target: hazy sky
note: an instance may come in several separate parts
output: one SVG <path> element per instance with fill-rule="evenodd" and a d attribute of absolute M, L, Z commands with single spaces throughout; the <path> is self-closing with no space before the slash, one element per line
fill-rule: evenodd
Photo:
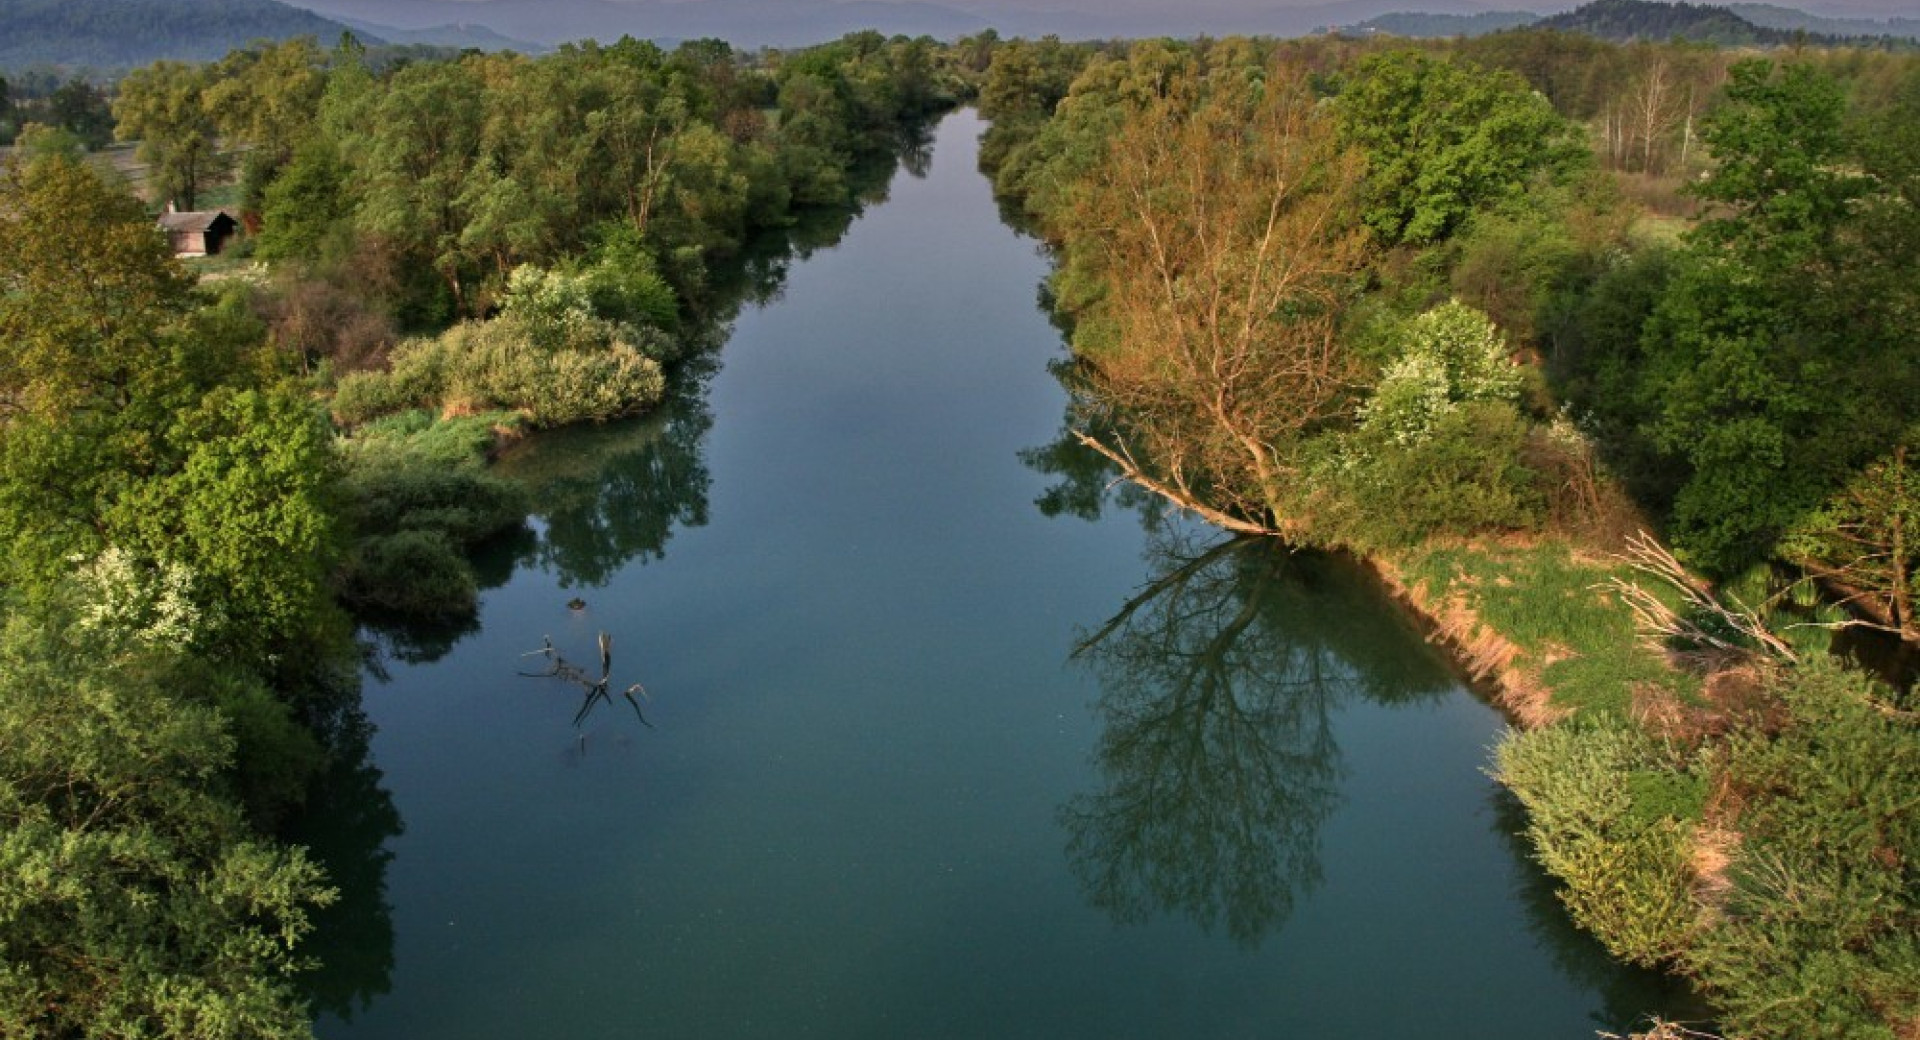
<path fill-rule="evenodd" d="M 1176 15 L 1183 13 L 1255 13 L 1277 9 L 1316 8 L 1330 6 L 1329 0 L 888 0 L 901 3 L 926 3 L 977 11 L 1073 11 L 1093 14 Z M 1761 0 L 1812 12 L 1865 17 L 1899 17 L 1920 18 L 1920 0 Z M 1398 6 L 1407 10 L 1467 9 L 1548 11 L 1571 8 L 1584 0 L 1403 0 Z M 403 8 L 416 0 L 380 0 L 382 4 Z M 1700 2 L 1732 3 L 1740 0 L 1696 0 Z M 486 3 L 490 0 L 455 0 L 464 3 Z M 696 0 L 672 0 L 672 2 L 700 2 Z"/>
<path fill-rule="evenodd" d="M 827 39 L 855 28 L 949 36 L 994 25 L 1007 35 L 1054 33 L 1070 38 L 1238 33 L 1296 35 L 1329 25 L 1353 24 L 1392 11 L 1464 13 L 1487 10 L 1524 10 L 1546 15 L 1571 8 L 1584 0 L 881 0 L 839 8 L 835 0 L 639 0 L 626 12 L 621 0 L 289 0 L 324 14 L 400 29 L 422 29 L 453 23 L 479 23 L 511 39 L 547 44 L 590 36 L 611 40 L 624 33 L 662 38 L 693 38 L 712 34 L 747 44 L 793 45 Z M 1920 0 L 1772 0 L 1783 5 L 1824 14 L 1882 17 L 1901 15 L 1920 17 Z M 927 14 L 907 13 L 924 6 Z"/>

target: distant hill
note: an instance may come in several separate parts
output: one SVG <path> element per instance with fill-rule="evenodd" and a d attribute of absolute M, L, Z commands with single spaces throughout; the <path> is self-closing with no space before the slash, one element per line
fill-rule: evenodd
<path fill-rule="evenodd" d="M 1837 37 L 1870 37 L 1885 36 L 1920 41 L 1920 18 L 1894 17 L 1884 20 L 1824 16 L 1778 5 L 1761 3 L 1732 3 L 1727 5 L 1729 10 L 1760 27 L 1790 31 L 1798 30 Z"/>
<path fill-rule="evenodd" d="M 1787 44 L 1804 37 L 1792 31 L 1762 27 L 1721 6 L 1684 3 L 1659 3 L 1648 0 L 1595 0 L 1571 11 L 1541 19 L 1532 27 L 1578 33 L 1615 41 L 1684 39 L 1723 46 L 1773 46 Z"/>
<path fill-rule="evenodd" d="M 508 37 L 480 24 L 464 23 L 405 29 L 345 17 L 337 19 L 363 39 L 379 39 L 401 46 L 426 46 L 459 50 L 474 49 L 487 52 L 512 51 L 524 54 L 539 54 L 551 49 L 539 43 Z"/>
<path fill-rule="evenodd" d="M 610 42 L 623 34 L 659 41 L 718 36 L 740 47 L 795 46 L 826 41 L 856 30 L 951 39 L 993 27 L 1004 37 L 1055 34 L 1070 40 L 1240 34 L 1299 36 L 1329 25 L 1349 25 L 1416 2 L 1431 12 L 1471 14 L 1504 0 L 1328 0 L 1296 7 L 1297 0 L 1243 0 L 1239 4 L 1161 2 L 1097 4 L 1098 0 L 415 0 L 291 0 L 328 17 L 410 29 L 450 23 L 481 24 L 506 37 L 552 45 L 588 37 Z"/>
<path fill-rule="evenodd" d="M 1362 34 L 1381 33 L 1407 37 L 1428 38 L 1472 37 L 1503 30 L 1529 26 L 1540 20 L 1541 16 L 1535 13 L 1522 11 L 1488 11 L 1471 14 L 1435 14 L 1419 12 L 1395 12 L 1372 18 L 1349 27 L 1348 31 Z"/>
<path fill-rule="evenodd" d="M 337 39 L 348 27 L 309 11 L 272 0 L 0 0 L 0 68 L 18 68 L 37 63 L 108 70 L 136 67 L 163 58 L 198 61 L 213 60 L 255 40 L 313 36 L 325 44 Z"/>
<path fill-rule="evenodd" d="M 1738 3 L 1725 6 L 1640 0 L 1597 0 L 1570 11 L 1547 17 L 1521 12 L 1485 12 L 1452 15 L 1420 12 L 1394 12 L 1342 27 L 1337 30 L 1354 36 L 1377 33 L 1411 37 L 1472 36 L 1518 28 L 1541 28 L 1588 35 L 1615 41 L 1686 39 L 1723 46 L 1779 46 L 1802 42 L 1819 45 L 1849 43 L 1903 47 L 1920 40 L 1920 19 L 1894 17 L 1883 21 L 1822 16 L 1772 4 Z"/>
<path fill-rule="evenodd" d="M 483 26 L 504 37 L 548 45 L 589 38 L 610 42 L 624 35 L 657 40 L 721 37 L 739 46 L 797 46 L 827 41 L 854 31 L 872 28 L 885 32 L 950 38 L 987 28 L 985 17 L 935 3 L 883 0 L 585 0 L 297 0 L 303 6 L 330 17 L 407 30 L 454 24 Z"/>

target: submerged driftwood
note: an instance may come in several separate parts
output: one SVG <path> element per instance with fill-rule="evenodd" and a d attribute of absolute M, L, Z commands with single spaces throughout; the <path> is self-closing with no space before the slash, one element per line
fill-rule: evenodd
<path fill-rule="evenodd" d="M 552 645 L 550 636 L 543 636 L 543 647 L 527 652 L 522 657 L 542 656 L 550 662 L 549 670 L 537 673 L 519 672 L 523 676 L 533 678 L 558 678 L 580 686 L 584 691 L 584 698 L 573 720 L 573 725 L 579 726 L 596 704 L 603 701 L 611 703 L 610 681 L 611 671 L 611 636 L 603 631 L 598 634 L 597 642 L 602 670 L 598 679 L 591 678 L 588 673 L 565 659 Z M 622 691 L 623 698 L 632 706 L 639 721 L 648 728 L 652 728 L 642 712 L 636 694 L 645 699 L 648 695 L 642 684 L 636 682 Z"/>

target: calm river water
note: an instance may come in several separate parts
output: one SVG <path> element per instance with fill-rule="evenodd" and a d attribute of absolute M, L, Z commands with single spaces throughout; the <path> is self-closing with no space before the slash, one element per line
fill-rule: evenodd
<path fill-rule="evenodd" d="M 530 534 L 502 551 L 476 630 L 401 647 L 366 693 L 371 757 L 318 808 L 308 838 L 332 859 L 350 898 L 328 922 L 319 1030 L 329 1038 L 1014 1037 L 1586 1038 L 1672 1001 L 1656 980 L 1617 968 L 1570 928 L 1515 837 L 1518 821 L 1481 770 L 1501 724 L 1364 575 L 1344 563 L 1143 521 L 1143 510 L 1087 481 L 1059 487 L 1075 460 L 1055 449 L 1066 398 L 1046 366 L 1062 349 L 1035 297 L 1047 260 L 1002 223 L 975 161 L 976 117 L 961 112 L 939 125 L 930 162 L 910 163 L 838 243 L 791 262 L 781 293 L 741 312 L 712 379 L 665 418 L 541 438 L 502 465 L 538 488 Z M 597 632 L 612 636 L 611 697 L 574 726 L 582 691 L 558 679 L 524 678 L 543 639 L 593 673 Z M 630 706 L 618 692 L 638 681 L 652 697 Z"/>

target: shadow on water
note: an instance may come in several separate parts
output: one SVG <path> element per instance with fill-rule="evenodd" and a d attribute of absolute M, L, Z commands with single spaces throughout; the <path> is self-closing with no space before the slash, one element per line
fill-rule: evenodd
<path fill-rule="evenodd" d="M 1357 696 L 1381 702 L 1406 702 L 1442 696 L 1451 688 L 1425 666 L 1396 667 L 1377 647 L 1398 645 L 1406 636 L 1369 631 L 1365 618 L 1383 616 L 1367 604 L 1345 603 L 1368 590 L 1339 559 L 1290 551 L 1268 540 L 1230 540 L 1200 547 L 1175 527 L 1161 526 L 1151 544 L 1155 578 L 1075 651 L 1098 676 L 1102 692 L 1096 706 L 1104 727 L 1094 755 L 1105 787 L 1075 797 L 1059 809 L 1070 864 L 1089 901 L 1122 923 L 1141 923 L 1158 914 L 1186 915 L 1208 932 L 1220 927 L 1239 944 L 1254 947 L 1286 921 L 1296 898 L 1321 881 L 1318 831 L 1338 805 L 1341 763 L 1330 714 L 1342 701 Z"/>
<path fill-rule="evenodd" d="M 318 962 L 313 969 L 298 976 L 294 982 L 315 1012 L 348 1021 L 391 989 L 395 961 L 395 929 L 387 897 L 388 843 L 403 832 L 401 816 L 370 754 L 372 726 L 356 711 L 353 724 L 339 735 L 332 762 L 314 784 L 302 812 L 285 826 L 282 836 L 291 843 L 304 846 L 340 895 L 336 902 L 313 913 L 314 932 L 303 945 L 302 953 Z"/>
<path fill-rule="evenodd" d="M 1218 927 L 1243 946 L 1256 946 L 1283 925 L 1295 902 L 1321 882 L 1318 831 L 1338 806 L 1341 757 L 1330 715 L 1344 703 L 1406 704 L 1453 695 L 1455 672 L 1418 651 L 1417 625 L 1398 610 L 1382 610 L 1380 581 L 1363 563 L 1345 555 L 1292 550 L 1273 540 L 1196 535 L 1161 500 L 1122 480 L 1117 466 L 1079 443 L 1068 428 L 1049 444 L 1021 452 L 1022 463 L 1055 480 L 1034 503 L 1046 515 L 1096 520 L 1109 508 L 1137 512 L 1149 533 L 1150 581 L 1074 651 L 1099 677 L 1102 732 L 1093 754 L 1106 787 L 1072 799 L 1059 810 L 1071 867 L 1088 901 L 1122 924 L 1139 924 L 1157 915 L 1184 915 L 1209 933 Z M 1511 881 L 1535 942 L 1563 976 L 1600 999 L 1593 1027 L 1618 1033 L 1647 1025 L 1651 1015 L 1710 1028 L 1711 1010 L 1683 979 L 1623 965 L 1568 917 L 1551 878 L 1533 862 L 1523 808 L 1496 785 L 1489 814 L 1514 866 Z M 1052 372 L 1073 397 L 1086 391 L 1072 360 L 1055 361 Z"/>

